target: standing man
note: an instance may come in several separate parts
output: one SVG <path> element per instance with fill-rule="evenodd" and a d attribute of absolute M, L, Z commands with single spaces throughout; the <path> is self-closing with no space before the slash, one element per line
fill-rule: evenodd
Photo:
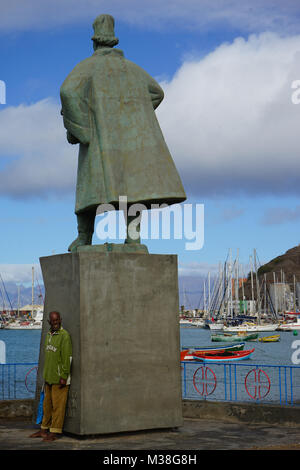
<path fill-rule="evenodd" d="M 40 430 L 29 437 L 42 437 L 44 441 L 52 441 L 57 439 L 61 435 L 65 416 L 65 412 L 70 382 L 70 372 L 72 356 L 72 347 L 70 335 L 61 325 L 62 320 L 59 312 L 53 311 L 49 314 L 50 331 L 47 334 L 45 342 L 45 356 L 43 376 L 45 383 L 45 395 L 43 407 L 43 418 Z"/>

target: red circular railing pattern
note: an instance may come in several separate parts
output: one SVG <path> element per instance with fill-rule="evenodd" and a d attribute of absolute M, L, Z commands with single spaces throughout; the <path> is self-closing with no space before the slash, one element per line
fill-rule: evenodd
<path fill-rule="evenodd" d="M 270 379 L 266 373 L 266 372 L 261 369 L 253 369 L 248 372 L 245 378 L 245 387 L 248 394 L 252 399 L 262 399 L 266 397 L 270 391 L 271 385 Z"/>
<path fill-rule="evenodd" d="M 199 394 L 203 396 L 207 396 L 212 394 L 214 391 L 217 385 L 217 381 L 216 376 L 212 369 L 208 367 L 204 366 L 198 368 L 195 372 L 193 376 L 193 383 L 194 387 Z"/>

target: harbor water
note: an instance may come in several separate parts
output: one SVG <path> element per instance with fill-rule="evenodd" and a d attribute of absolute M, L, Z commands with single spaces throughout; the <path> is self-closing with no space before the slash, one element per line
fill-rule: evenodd
<path fill-rule="evenodd" d="M 251 358 L 233 363 L 228 361 L 225 370 L 221 363 L 204 367 L 202 362 L 182 362 L 182 392 L 184 398 L 193 399 L 205 398 L 219 400 L 232 399 L 243 401 L 250 399 L 251 394 L 255 397 L 257 393 L 265 394 L 266 386 L 268 393 L 266 399 L 270 402 L 290 403 L 292 401 L 300 404 L 300 335 L 295 336 L 292 332 L 275 332 L 280 334 L 280 342 L 264 343 L 257 341 L 245 342 L 244 350 L 255 349 Z M 0 366 L 0 399 L 29 398 L 34 397 L 41 336 L 41 330 L 9 330 L 1 329 L 0 334 L 0 341 L 4 341 L 6 348 L 6 365 Z M 230 343 L 211 342 L 211 330 L 194 327 L 180 327 L 180 348 L 219 347 L 223 344 L 229 345 Z M 259 337 L 271 336 L 275 333 L 259 333 Z M 261 381 L 258 387 L 255 382 L 257 378 Z M 257 376 L 255 371 L 258 366 L 260 371 Z M 230 369 L 229 363 L 236 364 Z M 202 383 L 205 377 L 207 384 Z M 289 386 L 293 382 L 293 389 Z M 211 389 L 214 385 L 216 390 Z M 284 369 L 280 370 L 283 365 Z"/>
<path fill-rule="evenodd" d="M 280 334 L 280 341 L 272 343 L 264 343 L 257 341 L 245 342 L 244 350 L 255 348 L 254 352 L 248 361 L 258 364 L 283 365 L 294 365 L 293 360 L 297 359 L 297 347 L 299 350 L 299 363 L 300 361 L 300 336 L 294 336 L 292 332 L 283 332 L 265 332 L 259 333 L 259 337 L 268 336 L 275 334 Z M 8 330 L 2 329 L 0 332 L 0 340 L 4 341 L 6 348 L 6 363 L 38 363 L 41 332 L 41 330 Z M 211 341 L 211 331 L 208 329 L 189 327 L 180 327 L 180 338 L 181 348 L 190 347 L 219 347 L 222 343 Z M 299 344 L 294 343 L 299 340 Z M 232 343 L 225 343 L 227 345 Z"/>
<path fill-rule="evenodd" d="M 300 364 L 300 334 L 295 337 L 292 331 L 277 331 L 273 332 L 260 332 L 257 340 L 245 342 L 244 350 L 255 349 L 250 359 L 245 360 L 249 363 L 275 365 L 288 365 L 288 366 Z M 192 347 L 219 347 L 223 345 L 235 344 L 230 342 L 224 343 L 211 341 L 211 331 L 208 329 L 188 327 L 181 327 L 180 329 L 181 349 Z M 258 338 L 276 335 L 280 333 L 280 340 L 277 342 L 264 343 L 258 341 Z M 292 362 L 297 360 L 297 349 L 299 350 L 298 359 L 299 363 Z M 294 343 L 299 340 L 299 343 Z"/>

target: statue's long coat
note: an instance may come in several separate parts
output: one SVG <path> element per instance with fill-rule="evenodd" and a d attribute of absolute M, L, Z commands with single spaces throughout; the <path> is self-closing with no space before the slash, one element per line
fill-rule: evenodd
<path fill-rule="evenodd" d="M 96 208 L 99 204 L 108 203 L 118 207 L 119 196 L 126 196 L 129 204 L 139 202 L 148 206 L 152 203 L 166 202 L 170 204 L 183 201 L 186 197 L 181 181 L 160 129 L 154 110 L 163 99 L 163 91 L 154 79 L 137 65 L 125 59 L 121 50 L 109 48 L 97 49 L 93 55 L 79 63 L 68 76 L 61 87 L 61 97 L 64 126 L 68 131 L 69 139 L 80 143 L 78 166 L 75 213 L 91 208 Z"/>

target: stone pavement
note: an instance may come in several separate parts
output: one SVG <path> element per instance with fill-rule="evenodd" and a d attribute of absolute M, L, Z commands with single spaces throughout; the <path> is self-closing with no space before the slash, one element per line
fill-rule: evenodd
<path fill-rule="evenodd" d="M 217 420 L 195 419 L 185 419 L 182 427 L 174 429 L 143 431 L 119 434 L 97 436 L 79 437 L 64 435 L 58 440 L 50 443 L 44 442 L 39 438 L 28 438 L 38 427 L 32 424 L 31 419 L 6 419 L 0 418 L 0 450 L 25 450 L 29 451 L 36 450 L 113 450 L 117 451 L 124 450 L 170 450 L 174 451 L 185 450 L 228 450 L 287 449 L 300 449 L 300 426 L 290 426 L 260 424 L 230 423 Z"/>

